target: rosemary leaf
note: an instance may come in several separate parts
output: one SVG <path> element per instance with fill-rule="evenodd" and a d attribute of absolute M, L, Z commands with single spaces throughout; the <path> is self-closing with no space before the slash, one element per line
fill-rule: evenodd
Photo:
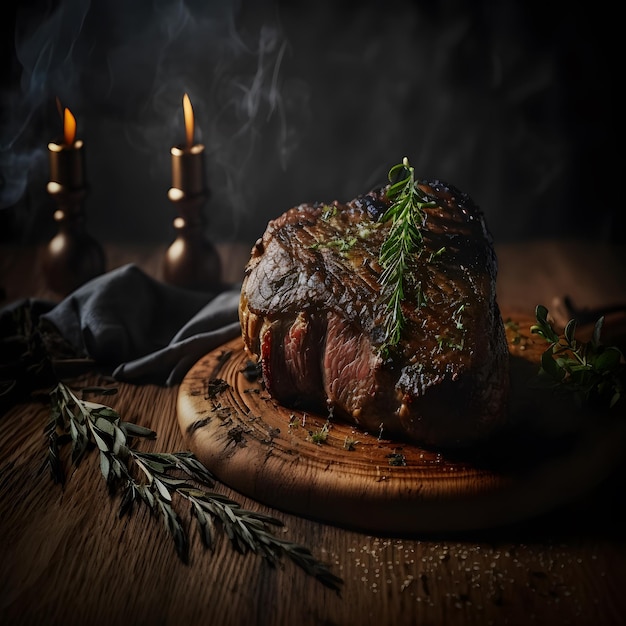
<path fill-rule="evenodd" d="M 200 504 L 193 498 L 190 498 L 191 503 L 191 507 L 190 511 L 192 516 L 196 519 L 197 524 L 197 528 L 203 544 L 207 549 L 214 550 L 214 526 L 211 515 L 207 515 Z"/>
<path fill-rule="evenodd" d="M 47 463 L 52 479 L 54 483 L 65 483 L 65 475 L 59 454 L 59 444 L 58 442 L 59 438 L 56 432 L 52 432 L 48 433 L 48 442 L 49 442 Z"/>
<path fill-rule="evenodd" d="M 126 437 L 143 437 L 152 439 L 156 438 L 156 433 L 151 429 L 127 422 L 120 422 L 119 427 L 123 432 Z"/>
<path fill-rule="evenodd" d="M 158 509 L 162 516 L 166 529 L 170 534 L 174 541 L 176 551 L 179 557 L 184 563 L 188 563 L 188 548 L 189 550 L 187 535 L 182 525 L 181 519 L 171 505 L 171 498 L 168 493 L 166 498 L 157 497 L 155 499 Z"/>
<path fill-rule="evenodd" d="M 213 550 L 216 526 L 218 521 L 234 548 L 243 554 L 250 552 L 263 556 L 272 566 L 284 555 L 323 584 L 339 593 L 342 580 L 333 574 L 325 564 L 318 562 L 307 548 L 275 537 L 269 532 L 269 528 L 283 526 L 282 522 L 276 518 L 244 509 L 235 501 L 206 489 L 214 487 L 215 479 L 206 467 L 190 452 L 163 453 L 141 452 L 131 444 L 135 437 L 156 438 L 156 433 L 150 429 L 122 421 L 118 413 L 108 406 L 81 399 L 64 384 L 59 382 L 51 393 L 51 416 L 44 431 L 49 441 L 48 464 L 53 480 L 62 482 L 64 475 L 59 453 L 59 444 L 69 435 L 72 445 L 72 463 L 77 464 L 90 448 L 98 447 L 100 469 L 111 494 L 121 491 L 122 495 L 118 516 L 131 515 L 136 503 L 144 503 L 154 515 L 160 516 L 166 530 L 173 540 L 176 552 L 184 564 L 189 562 L 189 540 L 184 524 L 174 507 L 175 497 L 187 500 L 203 544 L 207 548 Z M 200 490 L 190 480 L 203 486 Z"/>

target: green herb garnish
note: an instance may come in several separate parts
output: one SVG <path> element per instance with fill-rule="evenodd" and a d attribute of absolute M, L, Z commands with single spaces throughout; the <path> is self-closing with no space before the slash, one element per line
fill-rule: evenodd
<path fill-rule="evenodd" d="M 51 418 L 45 429 L 49 444 L 48 466 L 55 482 L 64 482 L 65 476 L 60 454 L 61 444 L 71 442 L 71 461 L 76 466 L 90 449 L 98 448 L 100 469 L 111 494 L 122 493 L 119 517 L 130 514 L 136 504 L 144 503 L 154 515 L 161 517 L 166 529 L 173 539 L 177 553 L 183 562 L 188 563 L 189 540 L 184 524 L 174 507 L 176 501 L 182 499 L 187 501 L 205 548 L 213 549 L 216 521 L 224 529 L 234 548 L 243 554 L 252 552 L 263 557 L 274 567 L 284 555 L 325 586 L 338 592 L 343 581 L 332 573 L 326 565 L 317 561 L 307 547 L 274 536 L 269 528 L 284 526 L 280 520 L 261 513 L 243 509 L 237 502 L 206 488 L 213 489 L 216 478 L 190 452 L 154 453 L 142 452 L 133 447 L 133 440 L 138 437 L 155 438 L 157 434 L 153 430 L 123 421 L 117 412 L 110 407 L 81 399 L 65 383 L 59 382 L 51 393 Z M 95 388 L 90 391 L 109 391 Z"/>
<path fill-rule="evenodd" d="M 319 429 L 315 431 L 310 431 L 309 434 L 311 441 L 316 444 L 319 445 L 326 443 L 327 441 L 330 429 L 330 423 L 328 419 L 325 424 Z"/>
<path fill-rule="evenodd" d="M 327 205 L 327 204 L 322 207 L 322 212 L 321 219 L 325 221 L 329 220 L 337 214 L 337 205 Z"/>
<path fill-rule="evenodd" d="M 388 174 L 390 185 L 387 191 L 387 197 L 393 202 L 382 217 L 381 222 L 392 221 L 388 235 L 380 249 L 379 262 L 383 270 L 379 278 L 383 298 L 386 304 L 385 335 L 381 350 L 385 351 L 399 342 L 405 322 L 402 306 L 408 270 L 416 254 L 420 253 L 423 248 L 423 238 L 421 229 L 426 218 L 423 208 L 435 206 L 435 202 L 429 201 L 417 186 L 413 168 L 405 156 L 402 163 L 392 167 Z M 425 302 L 421 284 L 417 284 L 417 306 L 423 306 Z"/>
<path fill-rule="evenodd" d="M 611 408 L 618 402 L 622 391 L 622 382 L 619 375 L 621 366 L 622 352 L 616 347 L 603 345 L 600 341 L 600 336 L 605 317 L 600 317 L 595 324 L 591 340 L 585 343 L 575 339 L 576 322 L 573 318 L 568 322 L 561 336 L 554 330 L 548 320 L 548 310 L 544 305 L 537 305 L 535 313 L 537 323 L 530 328 L 531 333 L 541 336 L 550 344 L 541 356 L 541 364 L 537 379 L 538 384 L 552 388 L 560 388 L 572 392 L 579 405 L 583 406 L 595 404 L 604 408 Z"/>
<path fill-rule="evenodd" d="M 344 440 L 343 448 L 346 450 L 350 451 L 354 451 L 356 449 L 356 445 L 361 442 L 356 439 L 353 437 L 347 435 Z"/>
<path fill-rule="evenodd" d="M 316 250 L 324 247 L 329 248 L 334 248 L 341 253 L 348 252 L 355 245 L 357 241 L 357 237 L 351 237 L 348 239 L 340 237 L 339 237 L 323 242 L 317 242 L 311 245 L 310 248 Z"/>
<path fill-rule="evenodd" d="M 407 466 L 406 456 L 400 452 L 394 452 L 386 456 L 389 460 L 389 466 Z"/>

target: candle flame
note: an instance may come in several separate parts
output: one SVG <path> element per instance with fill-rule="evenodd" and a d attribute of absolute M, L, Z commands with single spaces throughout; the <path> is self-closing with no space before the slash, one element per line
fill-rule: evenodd
<path fill-rule="evenodd" d="M 76 137 L 76 122 L 75 118 L 69 109 L 65 107 L 64 112 L 63 127 L 65 144 L 70 146 L 73 145 Z"/>
<path fill-rule="evenodd" d="M 193 109 L 189 97 L 186 92 L 183 97 L 183 106 L 185 126 L 187 148 L 191 148 L 194 142 L 194 118 Z"/>

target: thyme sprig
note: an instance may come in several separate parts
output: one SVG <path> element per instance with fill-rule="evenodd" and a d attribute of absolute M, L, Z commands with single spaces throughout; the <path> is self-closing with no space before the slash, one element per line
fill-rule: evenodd
<path fill-rule="evenodd" d="M 540 369 L 535 383 L 551 388 L 559 388 L 573 393 L 575 399 L 580 406 L 594 404 L 603 408 L 612 408 L 619 401 L 622 391 L 622 381 L 620 377 L 622 354 L 618 347 L 602 345 L 600 338 L 605 317 L 601 317 L 596 321 L 590 342 L 580 342 L 575 337 L 577 324 L 575 319 L 569 320 L 561 336 L 555 331 L 548 320 L 548 309 L 542 305 L 538 305 L 535 311 L 536 323 L 530 327 L 531 333 L 541 336 L 549 343 L 549 347 L 542 353 Z"/>
<path fill-rule="evenodd" d="M 131 514 L 136 504 L 145 503 L 153 514 L 161 517 L 167 531 L 173 539 L 178 556 L 187 564 L 189 559 L 189 539 L 183 521 L 174 508 L 175 500 L 186 499 L 204 547 L 213 550 L 215 543 L 216 521 L 226 533 L 233 547 L 242 554 L 251 552 L 264 557 L 271 566 L 276 566 L 284 555 L 325 586 L 339 593 L 343 581 L 331 572 L 328 566 L 316 560 L 308 548 L 273 535 L 269 530 L 273 527 L 282 527 L 283 523 L 274 517 L 242 508 L 237 502 L 211 490 L 215 485 L 215 476 L 190 452 L 163 453 L 141 452 L 133 445 L 136 438 L 156 438 L 156 431 L 122 420 L 115 410 L 108 406 L 79 398 L 66 384 L 59 382 L 51 392 L 51 417 L 44 430 L 49 442 L 48 466 L 55 482 L 64 482 L 65 476 L 59 448 L 65 443 L 71 442 L 71 463 L 77 466 L 91 449 L 98 448 L 100 469 L 111 494 L 122 493 L 118 517 Z M 92 392 L 112 392 L 108 389 L 93 388 Z"/>
<path fill-rule="evenodd" d="M 415 255 L 423 249 L 422 227 L 426 218 L 424 208 L 435 206 L 434 202 L 428 200 L 416 183 L 414 170 L 405 156 L 401 163 L 394 166 L 389 170 L 388 178 L 391 183 L 387 190 L 387 197 L 393 202 L 381 217 L 381 222 L 391 221 L 390 230 L 380 249 L 379 262 L 383 270 L 379 279 L 382 295 L 386 306 L 385 333 L 382 349 L 384 352 L 399 342 L 405 322 L 405 318 L 402 308 L 408 270 Z M 421 306 L 426 302 L 421 284 L 417 284 L 417 307 Z"/>

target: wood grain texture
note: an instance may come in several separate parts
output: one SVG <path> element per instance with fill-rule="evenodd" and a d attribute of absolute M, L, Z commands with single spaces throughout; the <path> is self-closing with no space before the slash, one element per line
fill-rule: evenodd
<path fill-rule="evenodd" d="M 451 452 L 429 449 L 385 437 L 383 433 L 367 433 L 344 421 L 281 406 L 267 394 L 260 378 L 251 381 L 245 374 L 249 359 L 240 337 L 211 352 L 191 369 L 180 386 L 177 408 L 179 424 L 189 447 L 225 484 L 261 502 L 285 511 L 359 530 L 398 533 L 468 531 L 518 522 L 563 504 L 596 484 L 614 470 L 626 448 L 625 428 L 621 420 L 590 420 L 594 427 L 573 428 L 574 419 L 564 427 L 550 402 L 522 403 L 528 395 L 528 379 L 538 368 L 545 341 L 528 333 L 533 319 L 508 316 L 508 334 L 512 365 L 511 428 L 500 432 L 480 448 Z M 323 442 L 316 442 L 313 437 L 325 427 L 329 429 Z M 346 450 L 346 440 L 359 442 Z"/>
<path fill-rule="evenodd" d="M 520 625 L 624 625 L 626 598 L 622 588 L 626 575 L 626 515 L 622 507 L 626 470 L 625 462 L 596 487 L 543 514 L 520 523 L 487 530 L 444 533 L 407 533 L 357 532 L 276 510 L 218 482 L 214 490 L 251 509 L 277 517 L 285 523 L 281 536 L 306 545 L 346 581 L 341 597 L 324 588 L 288 561 L 276 569 L 254 555 L 239 555 L 219 531 L 214 552 L 203 550 L 183 503 L 175 503 L 191 536 L 191 559 L 188 567 L 179 561 L 160 520 L 141 507 L 129 518 L 117 519 L 118 499 L 109 497 L 94 454 L 87 457 L 78 469 L 68 474 L 66 487 L 54 485 L 42 467 L 47 450 L 43 430 L 49 412 L 44 398 L 36 397 L 0 415 L 0 623 L 4 626 L 154 624 L 160 626 L 257 626 L 453 626 Z M 574 294 L 578 304 L 595 306 L 626 297 L 624 248 L 610 248 L 602 255 L 597 244 L 550 241 L 499 247 L 501 304 L 513 303 L 523 311 L 541 301 L 549 305 L 552 295 Z M 118 394 L 105 399 L 127 419 L 156 429 L 159 438 L 140 443 L 143 450 L 172 452 L 186 447 L 177 418 L 178 389 L 120 384 Z M 46 295 L 31 248 L 0 248 L 0 282 L 9 300 Z M 160 263 L 160 250 L 148 251 L 117 245 L 107 250 L 116 264 L 137 261 L 156 277 Z M 96 375 L 71 383 L 78 386 L 104 382 Z M 588 269 L 580 276 L 574 270 L 584 263 Z"/>

